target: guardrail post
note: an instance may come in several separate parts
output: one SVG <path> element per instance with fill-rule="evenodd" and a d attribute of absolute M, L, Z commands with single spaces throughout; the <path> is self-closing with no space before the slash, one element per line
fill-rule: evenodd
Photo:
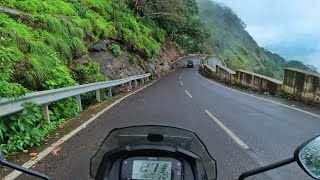
<path fill-rule="evenodd" d="M 97 102 L 101 102 L 101 95 L 100 90 L 96 90 L 96 98 Z"/>
<path fill-rule="evenodd" d="M 128 90 L 131 90 L 132 89 L 132 85 L 130 80 L 128 83 Z"/>
<path fill-rule="evenodd" d="M 136 80 L 134 80 L 134 86 L 137 87 L 138 87 L 138 81 Z"/>
<path fill-rule="evenodd" d="M 79 111 L 82 111 L 81 98 L 81 97 L 82 96 L 78 95 L 76 97 L 75 95 L 77 103 L 79 108 Z"/>
<path fill-rule="evenodd" d="M 49 122 L 50 124 L 50 119 L 48 107 L 48 104 L 44 104 L 40 107 L 42 108 L 42 112 L 48 124 Z"/>
<path fill-rule="evenodd" d="M 142 78 L 141 81 L 142 84 L 146 83 L 145 82 L 144 78 Z"/>
<path fill-rule="evenodd" d="M 114 96 L 112 94 L 112 89 L 113 88 L 109 87 L 109 97 L 110 97 Z"/>

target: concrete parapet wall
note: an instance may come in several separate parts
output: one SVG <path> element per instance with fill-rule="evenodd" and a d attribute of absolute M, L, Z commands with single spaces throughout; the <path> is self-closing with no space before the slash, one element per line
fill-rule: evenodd
<path fill-rule="evenodd" d="M 283 86 L 283 90 L 287 93 L 291 94 L 300 99 L 310 102 L 320 103 L 320 75 L 315 73 L 312 73 L 297 69 L 287 68 L 289 69 L 285 69 L 284 82 Z"/>
<path fill-rule="evenodd" d="M 220 65 L 216 65 L 216 70 L 214 78 L 215 78 L 215 79 L 230 85 L 233 85 L 235 81 L 235 77 L 236 73 L 230 69 Z"/>
<path fill-rule="evenodd" d="M 215 74 L 216 72 L 213 68 L 208 65 L 204 64 L 201 64 L 199 68 L 201 74 L 207 77 L 211 78 L 215 78 Z"/>
<path fill-rule="evenodd" d="M 243 70 L 236 70 L 236 72 L 221 65 L 216 65 L 216 70 L 208 65 L 202 63 L 199 70 L 203 75 L 208 77 L 225 83 L 229 85 L 235 85 L 269 93 L 273 95 L 278 92 L 283 91 L 305 101 L 320 104 L 320 74 L 312 73 L 297 69 L 289 68 L 285 69 L 284 82 L 266 76 Z"/>
<path fill-rule="evenodd" d="M 242 70 L 237 70 L 236 73 L 236 84 L 240 86 L 245 87 L 256 90 L 261 91 L 268 92 L 271 94 L 276 94 L 276 92 L 281 91 L 282 85 L 283 83 L 280 81 L 269 77 L 254 73 Z"/>

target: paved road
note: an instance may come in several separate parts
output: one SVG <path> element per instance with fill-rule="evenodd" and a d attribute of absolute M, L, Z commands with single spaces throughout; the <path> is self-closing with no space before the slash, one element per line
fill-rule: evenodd
<path fill-rule="evenodd" d="M 309 138 L 319 133 L 320 119 L 298 111 L 231 90 L 197 75 L 197 68 L 191 69 L 184 68 L 186 60 L 190 59 L 197 63 L 199 58 L 195 57 L 188 57 L 178 63 L 177 70 L 167 75 L 149 87 L 129 97 L 99 117 L 86 128 L 63 144 L 62 149 L 58 156 L 49 155 L 39 163 L 38 167 L 46 168 L 44 172 L 56 179 L 89 179 L 89 160 L 96 151 L 108 132 L 114 128 L 140 124 L 161 124 L 178 126 L 194 130 L 207 146 L 212 156 L 216 159 L 218 166 L 218 180 L 230 180 L 235 179 L 244 171 L 270 163 L 290 157 L 297 146 Z M 248 179 L 311 179 L 300 170 L 296 164 L 293 164 L 268 173 Z M 239 140 L 235 141 L 226 133 L 225 128 L 229 129 Z M 217 122 L 224 124 L 223 128 Z M 25 176 L 19 179 L 27 179 Z"/>
<path fill-rule="evenodd" d="M 209 57 L 208 61 L 208 65 L 210 66 L 214 69 L 216 69 L 216 65 L 222 65 L 222 63 L 220 59 L 214 56 L 213 57 Z"/>

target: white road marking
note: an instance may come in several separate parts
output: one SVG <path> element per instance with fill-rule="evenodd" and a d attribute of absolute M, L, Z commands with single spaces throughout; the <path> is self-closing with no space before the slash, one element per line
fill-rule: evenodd
<path fill-rule="evenodd" d="M 283 104 L 279 102 L 274 101 L 260 97 L 256 96 L 252 94 L 250 94 L 236 90 L 226 86 L 220 84 L 210 80 L 204 77 L 197 72 L 196 73 L 196 74 L 207 81 L 208 81 L 214 84 L 230 90 L 235 92 L 249 96 L 254 97 L 261 100 L 275 104 L 291 109 L 304 113 L 305 113 L 314 117 L 319 118 L 320 118 L 320 115 L 315 114 L 311 112 L 303 110 L 298 108 Z"/>
<path fill-rule="evenodd" d="M 211 117 L 225 132 L 240 146 L 245 149 L 249 149 L 249 147 L 241 140 L 230 130 L 220 121 L 213 115 L 207 110 L 205 110 L 205 111 L 209 117 Z"/>
<path fill-rule="evenodd" d="M 181 86 L 183 86 L 183 82 L 181 80 L 180 82 Z"/>
<path fill-rule="evenodd" d="M 84 123 L 77 128 L 72 131 L 68 134 L 54 143 L 49 147 L 44 150 L 37 155 L 36 159 L 27 161 L 27 162 L 22 165 L 23 167 L 28 168 L 32 167 L 34 165 L 39 161 L 45 157 L 58 146 L 59 146 L 66 141 L 79 132 L 96 119 L 101 115 L 117 104 L 119 103 L 126 98 L 144 89 L 158 81 L 158 80 L 155 81 L 138 90 L 127 95 L 116 101 L 101 111 Z M 12 180 L 16 178 L 20 175 L 22 174 L 22 172 L 15 170 L 5 177 L 3 180 Z"/>
<path fill-rule="evenodd" d="M 186 90 L 185 89 L 186 94 L 191 98 L 193 98 L 190 93 Z"/>
<path fill-rule="evenodd" d="M 179 78 L 181 81 L 182 77 L 182 72 Z"/>

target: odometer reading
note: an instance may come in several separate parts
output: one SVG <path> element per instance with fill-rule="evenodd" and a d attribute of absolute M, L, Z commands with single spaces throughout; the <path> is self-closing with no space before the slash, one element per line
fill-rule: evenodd
<path fill-rule="evenodd" d="M 165 161 L 160 161 L 140 160 L 134 160 L 133 163 L 132 175 L 132 179 L 145 180 L 171 180 L 171 162 Z"/>

